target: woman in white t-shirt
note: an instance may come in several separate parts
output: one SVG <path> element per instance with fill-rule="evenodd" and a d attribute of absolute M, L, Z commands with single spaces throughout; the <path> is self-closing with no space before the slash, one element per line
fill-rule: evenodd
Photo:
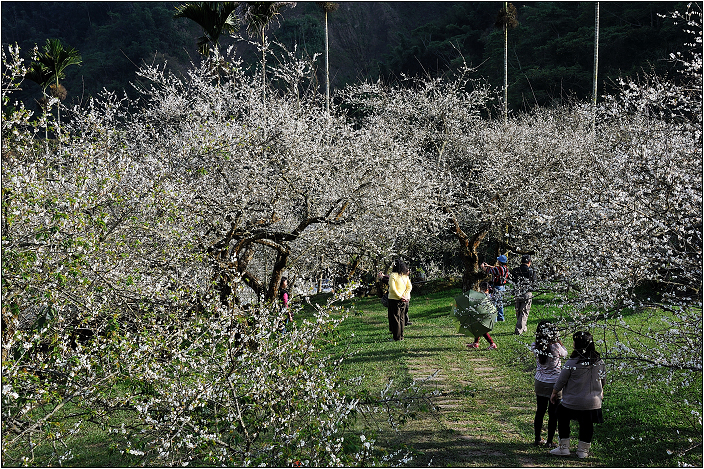
<path fill-rule="evenodd" d="M 534 381 L 537 405 L 534 421 L 535 440 L 534 446 L 546 445 L 552 447 L 557 446 L 553 441 L 557 426 L 556 409 L 561 398 L 561 392 L 555 403 L 550 402 L 553 387 L 559 376 L 561 369 L 561 358 L 567 357 L 568 351 L 561 343 L 556 326 L 548 320 L 542 320 L 537 324 L 535 341 L 531 346 L 531 350 L 535 353 L 537 368 Z M 546 410 L 548 414 L 548 424 L 547 441 L 541 438 L 542 426 Z"/>

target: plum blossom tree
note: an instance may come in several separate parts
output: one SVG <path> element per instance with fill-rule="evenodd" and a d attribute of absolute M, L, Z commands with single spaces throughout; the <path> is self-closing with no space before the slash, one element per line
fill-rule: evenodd
<path fill-rule="evenodd" d="M 279 281 L 286 269 L 306 276 L 326 265 L 344 265 L 347 272 L 410 252 L 416 240 L 451 235 L 464 262 L 463 285 L 468 289 L 482 277 L 477 267 L 482 243 L 493 240 L 503 252 L 533 252 L 546 267 L 541 283 L 564 313 L 565 328 L 589 327 L 600 340 L 611 337 L 604 355 L 622 371 L 663 380 L 677 396 L 701 378 L 702 179 L 701 54 L 675 56 L 685 74 L 677 83 L 651 76 L 641 82 L 624 82 L 621 94 L 603 97 L 593 132 L 591 104 L 579 103 L 518 116 L 507 125 L 483 117 L 494 96 L 491 90 L 465 73 L 457 78 L 417 81 L 403 87 L 361 83 L 340 92 L 340 105 L 327 113 L 312 94 L 289 92 L 310 74 L 302 61 L 271 75 L 285 84 L 261 97 L 261 79 L 246 76 L 235 61 L 222 87 L 207 61 L 179 78 L 154 65 L 139 72 L 149 83 L 136 103 L 110 92 L 71 112 L 63 126 L 61 148 L 43 152 L 34 138 L 43 124 L 10 98 L 26 73 L 16 47 L 3 52 L 2 189 L 2 379 L 3 462 L 33 465 L 40 450 L 51 448 L 50 464 L 62 464 L 73 456 L 67 445 L 90 422 L 112 429 L 120 451 L 144 465 L 222 464 L 231 465 L 375 465 L 367 437 L 350 433 L 347 426 L 366 406 L 343 392 L 336 374 L 337 362 L 320 353 L 315 344 L 339 324 L 340 311 L 332 302 L 282 336 L 278 331 L 281 318 L 275 303 Z M 653 315 L 642 329 L 628 328 L 620 318 L 632 310 Z M 701 401 L 684 404 L 693 425 L 701 428 Z M 701 45 L 701 22 L 696 15 L 687 18 Z M 113 424 L 115 414 L 130 415 L 123 426 Z"/>
<path fill-rule="evenodd" d="M 534 238 L 520 247 L 509 237 L 511 230 L 519 232 L 536 209 L 556 209 L 571 187 L 558 177 L 577 142 L 583 142 L 586 130 L 579 114 L 568 115 L 566 110 L 542 110 L 534 115 L 517 117 L 507 129 L 501 129 L 502 122 L 483 120 L 483 113 L 491 103 L 494 96 L 490 89 L 479 80 L 470 79 L 472 71 L 467 69 L 462 75 L 450 80 L 438 79 L 412 83 L 404 87 L 385 87 L 379 84 L 352 88 L 342 93 L 344 106 L 353 111 L 362 126 L 383 128 L 398 141 L 408 146 L 409 156 L 421 170 L 420 177 L 408 186 L 405 202 L 411 204 L 406 223 L 398 228 L 409 238 L 450 233 L 457 242 L 456 252 L 462 260 L 463 290 L 474 288 L 485 275 L 479 268 L 481 249 L 490 240 L 495 241 L 500 252 L 531 253 L 539 246 Z"/>
<path fill-rule="evenodd" d="M 343 119 L 323 119 L 320 106 L 302 106 L 288 95 L 269 94 L 266 119 L 262 118 L 258 81 L 240 74 L 229 78 L 239 86 L 219 86 L 212 76 L 214 68 L 205 62 L 181 80 L 153 66 L 141 73 L 153 83 L 137 104 L 108 92 L 84 108 L 72 108 L 61 152 L 39 153 L 32 138 L 31 114 L 21 109 L 3 121 L 3 459 L 19 454 L 32 465 L 35 446 L 65 445 L 88 421 L 109 427 L 116 411 L 132 414 L 134 427 L 116 429 L 124 451 L 143 463 L 290 464 L 293 459 L 316 465 L 363 464 L 372 449 L 368 440 L 356 451 L 341 447 L 345 424 L 358 410 L 357 402 L 336 390 L 335 364 L 313 352 L 317 338 L 336 326 L 328 316 L 333 305 L 319 310 L 317 319 L 280 336 L 278 307 L 268 302 L 244 304 L 239 300 L 243 288 L 266 300 L 274 299 L 281 274 L 306 246 L 359 219 L 380 220 L 387 213 L 375 201 L 399 187 L 396 176 L 383 177 L 383 170 L 403 147 L 380 134 L 355 130 Z M 16 57 L 3 76 L 4 101 L 24 72 Z M 54 462 L 61 463 L 74 455 L 57 449 Z"/>
<path fill-rule="evenodd" d="M 620 95 L 607 96 L 600 110 L 596 140 L 593 147 L 593 157 L 585 159 L 576 168 L 580 176 L 569 181 L 582 196 L 565 202 L 564 210 L 540 217 L 540 227 L 552 241 L 542 247 L 566 275 L 584 284 L 585 288 L 579 295 L 584 303 L 606 308 L 656 306 L 675 312 L 685 322 L 676 330 L 688 336 L 701 321 L 702 187 L 701 54 L 697 52 L 684 64 L 688 75 L 678 84 L 647 76 L 643 83 L 623 82 Z M 670 365 L 701 370 L 701 357 L 680 358 Z M 635 287 L 648 284 L 653 296 L 650 300 L 637 299 Z M 701 43 L 701 28 L 697 34 Z"/>
<path fill-rule="evenodd" d="M 593 329 L 610 361 L 616 369 L 645 386 L 660 381 L 683 407 L 684 420 L 701 433 L 702 426 L 701 399 L 697 398 L 696 383 L 701 383 L 702 363 L 702 124 L 701 9 L 694 9 L 684 14 L 674 14 L 693 32 L 694 46 L 690 52 L 673 55 L 672 59 L 679 64 L 683 75 L 672 81 L 649 75 L 638 81 L 622 81 L 620 93 L 605 97 L 597 110 L 595 139 L 575 143 L 575 148 L 582 146 L 581 158 L 570 158 L 566 163 L 566 183 L 572 187 L 572 197 L 563 199 L 561 210 L 538 209 L 530 230 L 541 235 L 539 255 L 555 267 L 555 276 L 578 289 L 553 290 L 556 304 L 563 306 L 571 327 L 587 327 Z M 641 327 L 629 326 L 621 318 L 635 311 L 648 318 Z M 701 444 L 701 440 L 688 445 L 689 450 Z M 606 337 L 614 340 L 607 346 Z"/>

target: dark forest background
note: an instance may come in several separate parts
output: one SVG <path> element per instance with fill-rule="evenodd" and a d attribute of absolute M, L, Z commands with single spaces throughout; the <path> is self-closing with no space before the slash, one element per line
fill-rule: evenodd
<path fill-rule="evenodd" d="M 396 80 L 402 75 L 440 75 L 452 72 L 465 61 L 494 86 L 500 89 L 503 81 L 503 31 L 493 25 L 504 2 L 340 2 L 337 10 L 329 14 L 330 68 L 332 89 L 363 80 Z M 63 44 L 77 49 L 82 57 L 82 65 L 67 68 L 63 83 L 68 91 L 67 103 L 75 103 L 97 94 L 101 89 L 130 91 L 136 69 L 144 62 L 166 63 L 175 73 L 182 73 L 200 59 L 196 47 L 196 38 L 203 33 L 191 20 L 173 18 L 177 2 L 18 2 L 2 1 L 2 45 L 18 43 L 27 59 L 35 43 L 42 47 L 47 38 L 59 38 Z M 513 2 L 517 9 L 518 27 L 509 31 L 509 108 L 516 110 L 563 101 L 572 97 L 585 98 L 591 96 L 594 38 L 595 2 Z M 600 2 L 599 93 L 606 92 L 616 78 L 652 71 L 670 74 L 669 54 L 681 49 L 686 37 L 682 26 L 660 16 L 674 10 L 686 11 L 686 2 Z M 268 36 L 292 47 L 295 42 L 301 54 L 324 53 L 324 17 L 320 6 L 314 2 L 299 2 L 294 8 L 286 8 L 268 31 Z M 236 52 L 253 68 L 258 63 L 254 49 L 239 42 Z M 27 82 L 19 98 L 28 104 L 41 93 L 37 85 Z M 324 93 L 323 82 L 324 58 L 318 58 L 320 91 Z M 232 44 L 233 39 L 221 40 L 224 46 Z"/>

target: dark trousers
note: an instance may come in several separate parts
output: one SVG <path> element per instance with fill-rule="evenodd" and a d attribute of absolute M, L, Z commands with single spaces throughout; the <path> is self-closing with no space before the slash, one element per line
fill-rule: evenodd
<path fill-rule="evenodd" d="M 570 420 L 576 420 L 579 425 L 579 440 L 584 442 L 591 443 L 594 429 L 590 410 L 575 410 L 567 408 L 560 404 L 557 409 L 558 421 L 558 430 L 560 439 L 570 437 Z"/>
<path fill-rule="evenodd" d="M 534 419 L 535 440 L 540 442 L 540 437 L 545 413 L 548 412 L 548 419 L 547 442 L 552 444 L 558 421 L 556 410 L 559 403 L 555 404 L 551 404 L 549 397 L 536 395 L 537 401 L 537 407 Z"/>
<path fill-rule="evenodd" d="M 393 336 L 394 340 L 402 340 L 403 338 L 404 328 L 406 320 L 406 316 L 408 307 L 408 303 L 400 300 L 389 299 L 388 309 L 389 329 Z"/>

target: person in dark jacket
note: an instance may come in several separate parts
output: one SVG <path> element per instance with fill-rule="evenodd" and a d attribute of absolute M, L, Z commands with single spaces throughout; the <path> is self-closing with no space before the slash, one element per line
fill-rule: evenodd
<path fill-rule="evenodd" d="M 527 331 L 527 321 L 532 303 L 532 291 L 536 278 L 534 270 L 532 267 L 532 261 L 530 255 L 523 255 L 521 261 L 521 265 L 512 270 L 511 276 L 514 283 L 516 320 L 517 318 L 514 334 L 519 335 Z"/>
<path fill-rule="evenodd" d="M 492 276 L 492 290 L 491 297 L 497 309 L 497 321 L 503 322 L 504 320 L 503 295 L 505 290 L 505 286 L 509 273 L 507 266 L 508 261 L 507 256 L 503 255 L 497 256 L 496 265 L 492 266 L 484 262 L 479 266 L 483 271 Z"/>

